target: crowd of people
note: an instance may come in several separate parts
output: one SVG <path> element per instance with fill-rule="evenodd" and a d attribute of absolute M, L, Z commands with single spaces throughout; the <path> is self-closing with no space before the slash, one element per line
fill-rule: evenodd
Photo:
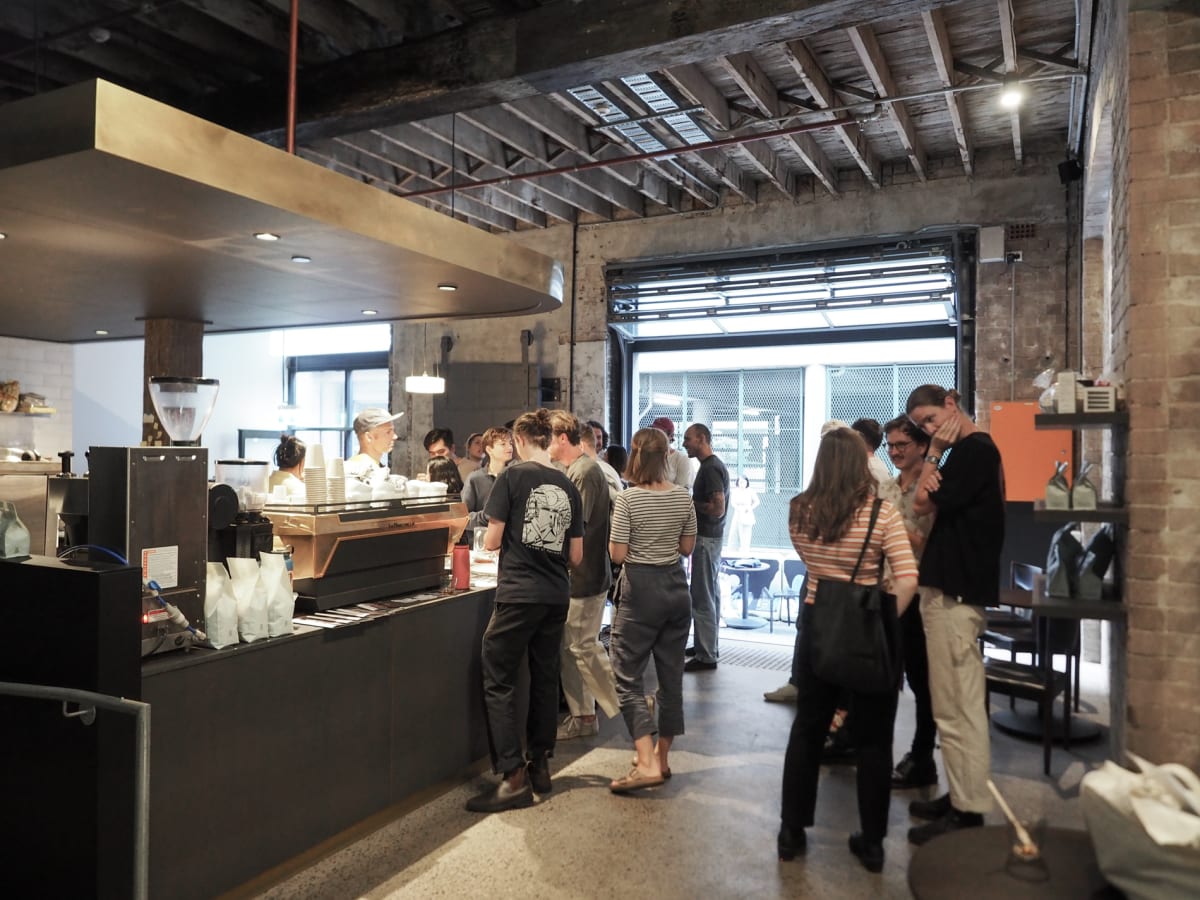
<path fill-rule="evenodd" d="M 460 460 L 450 430 L 436 427 L 425 436 L 430 478 L 447 481 L 469 508 L 469 527 L 486 527 L 484 549 L 500 552 L 495 607 L 482 641 L 481 659 L 492 765 L 500 780 L 467 802 L 471 811 L 495 812 L 532 804 L 553 791 L 550 762 L 556 742 L 598 735 L 598 714 L 622 717 L 635 751 L 629 770 L 609 782 L 613 793 L 634 793 L 671 778 L 670 749 L 684 731 L 684 673 L 716 670 L 720 661 L 718 570 L 727 529 L 735 529 L 738 552 L 747 552 L 759 502 L 746 477 L 731 480 L 706 424 L 692 423 L 683 433 L 682 452 L 674 447 L 675 423 L 663 416 L 633 434 L 628 454 L 594 420 L 582 422 L 568 411 L 540 409 L 470 437 Z M 917 845 L 946 832 L 980 825 L 991 804 L 987 781 L 991 763 L 979 638 L 984 628 L 983 607 L 997 601 L 1004 528 L 1004 479 L 999 451 L 962 408 L 958 392 L 927 384 L 910 393 L 904 414 L 882 426 L 872 419 L 825 424 L 808 486 L 791 501 L 787 523 L 792 545 L 807 568 L 790 680 L 764 698 L 797 706 L 783 761 L 778 857 L 788 861 L 806 850 L 805 830 L 814 824 L 821 763 L 838 757 L 855 763 L 860 829 L 849 837 L 849 850 L 872 873 L 882 870 L 891 791 L 938 785 L 934 748 L 939 734 L 948 792 L 934 800 L 913 800 L 909 814 L 929 822 L 909 829 L 908 839 Z M 815 664 L 814 622 L 822 581 L 880 586 L 900 661 L 892 688 L 880 691 L 848 686 Z M 893 732 L 902 675 L 915 697 L 916 729 L 910 747 L 893 766 Z M 365 452 L 392 446 L 394 416 L 373 409 L 359 438 Z M 529 668 L 528 715 L 519 722 L 518 671 L 523 659 Z M 607 603 L 613 604 L 608 650 L 599 640 Z M 297 448 L 284 442 L 277 462 L 295 464 Z M 658 690 L 649 693 L 643 678 L 653 658 Z M 885 441 L 895 478 L 875 454 Z"/>

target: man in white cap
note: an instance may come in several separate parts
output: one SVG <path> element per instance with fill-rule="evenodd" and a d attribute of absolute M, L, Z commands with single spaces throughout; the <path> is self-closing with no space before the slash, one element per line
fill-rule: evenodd
<path fill-rule="evenodd" d="M 345 462 L 346 476 L 356 478 L 369 483 L 387 474 L 383 465 L 383 457 L 390 452 L 396 440 L 394 423 L 405 413 L 392 413 L 382 408 L 372 407 L 363 409 L 354 419 L 353 428 L 359 444 L 359 452 Z"/>

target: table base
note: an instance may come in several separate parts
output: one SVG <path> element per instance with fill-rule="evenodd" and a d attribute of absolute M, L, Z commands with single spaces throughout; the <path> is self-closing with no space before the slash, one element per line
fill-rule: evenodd
<path fill-rule="evenodd" d="M 1042 721 L 1040 714 L 1021 712 L 1009 709 L 1003 709 L 992 712 L 992 720 L 999 729 L 1012 736 L 1041 742 L 1043 734 Z M 1099 739 L 1104 731 L 1103 727 L 1092 721 L 1073 716 L 1071 720 L 1071 743 L 1087 743 Z M 1052 742 L 1060 744 L 1065 743 L 1064 720 L 1057 715 L 1052 718 Z"/>
<path fill-rule="evenodd" d="M 747 630 L 760 628 L 767 625 L 767 620 L 754 616 L 748 616 L 744 618 L 735 618 L 725 617 L 723 621 L 727 627 L 738 629 Z"/>

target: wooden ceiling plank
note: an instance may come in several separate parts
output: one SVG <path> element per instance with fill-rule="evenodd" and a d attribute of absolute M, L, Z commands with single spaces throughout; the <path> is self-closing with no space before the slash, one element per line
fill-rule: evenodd
<path fill-rule="evenodd" d="M 750 52 L 721 57 L 720 61 L 746 95 L 767 118 L 778 118 L 784 111 L 777 88 Z M 836 172 L 825 153 L 809 134 L 797 134 L 786 138 L 812 173 L 832 195 L 838 195 Z"/>
<path fill-rule="evenodd" d="M 248 3 L 243 0 L 188 0 L 188 6 L 240 34 L 275 52 L 285 68 L 289 43 L 289 26 L 287 18 L 255 3 Z M 299 54 L 301 62 L 316 64 L 330 62 L 338 58 L 337 50 L 324 37 L 308 29 L 301 29 L 299 36 Z"/>
<path fill-rule="evenodd" d="M 309 28 L 323 34 L 344 57 L 349 55 L 386 45 L 379 30 L 370 19 L 352 6 L 332 0 L 304 0 L 299 4 L 301 28 Z M 291 0 L 262 0 L 290 20 Z"/>
<path fill-rule="evenodd" d="M 609 142 L 596 150 L 591 134 L 581 121 L 565 110 L 552 98 L 532 98 L 503 104 L 503 108 L 569 149 L 587 162 L 623 157 L 629 154 Z M 604 187 L 611 201 L 633 212 L 632 206 L 640 207 L 644 212 L 644 198 L 663 204 L 670 200 L 670 190 L 660 177 L 646 171 L 635 163 L 615 164 L 599 173 L 608 176 L 610 183 Z"/>
<path fill-rule="evenodd" d="M 300 141 L 329 134 L 342 134 L 557 91 L 598 80 L 708 60 L 722 53 L 735 53 L 841 26 L 863 18 L 861 0 L 743 0 L 721 3 L 697 3 L 693 0 L 591 0 L 587 3 L 550 3 L 519 15 L 485 17 L 427 38 L 359 54 L 301 75 L 301 95 L 307 98 L 296 134 Z M 231 91 L 206 102 L 204 112 L 229 126 L 277 144 L 283 135 L 272 116 L 264 116 L 264 108 L 277 89 L 272 83 L 259 92 Z M 870 16 L 882 19 L 904 13 L 912 0 L 875 0 Z M 927 5 L 944 5 L 952 0 L 922 0 Z"/>
<path fill-rule="evenodd" d="M 954 59 L 944 16 L 940 9 L 922 10 L 922 20 L 941 84 L 947 88 L 954 87 Z M 961 97 L 956 93 L 946 93 L 946 100 L 952 128 L 965 172 L 970 177 L 973 173 L 973 148 Z"/>
<path fill-rule="evenodd" d="M 997 0 L 1004 64 L 1004 71 L 1006 75 L 1018 73 L 1017 25 L 1012 0 Z M 1018 164 L 1022 163 L 1023 157 L 1020 112 L 1019 107 L 1011 110 L 1009 114 L 1015 158 Z"/>
<path fill-rule="evenodd" d="M 457 189 L 470 189 L 470 182 L 507 174 L 501 170 L 467 172 L 462 148 L 451 148 L 450 145 L 412 125 L 402 125 L 366 133 L 368 135 L 379 135 L 387 141 L 429 160 L 443 170 L 450 169 L 451 176 L 436 179 L 442 187 L 453 183 Z M 532 203 L 518 193 L 486 191 L 472 191 L 470 196 L 491 206 L 501 212 L 537 227 L 545 227 L 545 216 L 540 205 Z M 343 139 L 346 143 L 356 144 L 360 136 L 354 135 Z"/>
<path fill-rule="evenodd" d="M 728 104 L 724 96 L 696 64 L 678 65 L 661 70 L 673 85 L 688 98 L 693 105 L 701 106 L 712 120 L 715 127 L 724 133 L 730 130 L 732 120 Z"/>
<path fill-rule="evenodd" d="M 805 84 L 806 88 L 820 107 L 829 107 L 839 103 L 835 88 L 805 42 L 801 40 L 787 42 L 783 45 L 784 55 Z M 853 130 L 847 126 L 837 126 L 834 130 L 871 185 L 877 189 L 882 187 L 881 164 L 873 152 L 865 135 L 860 128 Z M 827 114 L 825 118 L 833 118 L 836 114 Z"/>
<path fill-rule="evenodd" d="M 461 120 L 451 126 L 448 116 L 407 126 L 429 135 L 431 139 L 441 141 L 448 150 L 451 144 L 481 163 L 479 168 L 472 172 L 472 177 L 482 180 L 517 174 L 512 165 L 505 164 L 505 148 L 498 139 Z M 549 190 L 541 183 L 542 179 L 530 179 L 497 185 L 496 189 L 568 223 L 576 220 L 576 209 Z"/>
<path fill-rule="evenodd" d="M 890 67 L 873 29 L 866 25 L 847 28 L 847 33 L 882 102 L 898 134 L 916 174 L 924 182 L 928 177 L 926 156 L 907 109 L 901 101 L 888 101 L 887 98 L 898 93 Z"/>
<path fill-rule="evenodd" d="M 390 159 L 382 158 L 356 147 L 341 145 L 343 149 L 337 150 L 338 141 L 320 141 L 301 147 L 299 155 L 326 166 L 363 179 L 390 192 L 403 196 L 408 190 L 401 187 L 397 172 L 405 171 Z M 415 198 L 417 202 L 433 207 L 444 213 L 463 217 L 480 227 L 495 228 L 506 231 L 516 230 L 516 221 L 464 195 L 457 194 L 452 203 L 449 194 Z M 438 184 L 426 177 L 432 187 Z"/>
<path fill-rule="evenodd" d="M 461 118 L 488 132 L 523 154 L 530 161 L 528 165 L 540 170 L 552 167 L 546 160 L 548 156 L 548 146 L 545 133 L 534 127 L 525 120 L 498 108 L 485 108 L 459 113 Z M 603 206 L 599 209 L 586 205 L 583 199 L 568 201 L 581 208 L 611 219 L 613 205 L 623 206 L 622 201 L 628 202 L 645 211 L 641 196 L 630 196 L 626 190 L 614 195 L 612 188 L 612 179 L 585 178 L 580 175 L 564 174 L 556 177 L 582 191 L 593 194 Z M 575 154 L 570 154 L 568 160 L 558 162 L 567 166 L 576 160 Z M 606 207 L 608 211 L 607 215 L 602 211 Z"/>
<path fill-rule="evenodd" d="M 789 200 L 795 200 L 795 194 L 786 168 L 775 153 L 762 141 L 753 141 L 737 145 L 736 150 L 739 156 L 754 167 L 758 171 Z"/>
<path fill-rule="evenodd" d="M 690 152 L 685 156 L 711 178 L 719 182 L 746 201 L 753 204 L 757 202 L 757 184 L 747 177 L 745 172 L 725 154 L 714 150 Z"/>
<path fill-rule="evenodd" d="M 175 3 L 153 8 L 139 18 L 156 28 L 184 39 L 208 57 L 206 67 L 220 70 L 235 66 L 242 70 L 239 80 L 246 82 L 257 80 L 264 73 L 286 73 L 287 56 L 283 50 L 263 43 L 188 4 Z M 301 49 L 301 59 L 305 58 Z"/>

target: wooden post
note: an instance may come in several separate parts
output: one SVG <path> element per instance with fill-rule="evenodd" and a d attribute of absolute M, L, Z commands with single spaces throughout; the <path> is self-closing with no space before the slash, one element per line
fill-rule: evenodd
<path fill-rule="evenodd" d="M 155 446 L 167 444 L 170 440 L 157 417 L 148 390 L 149 377 L 168 375 L 198 377 L 203 375 L 203 345 L 204 323 L 200 321 L 189 321 L 161 318 L 145 319 L 142 446 Z"/>

